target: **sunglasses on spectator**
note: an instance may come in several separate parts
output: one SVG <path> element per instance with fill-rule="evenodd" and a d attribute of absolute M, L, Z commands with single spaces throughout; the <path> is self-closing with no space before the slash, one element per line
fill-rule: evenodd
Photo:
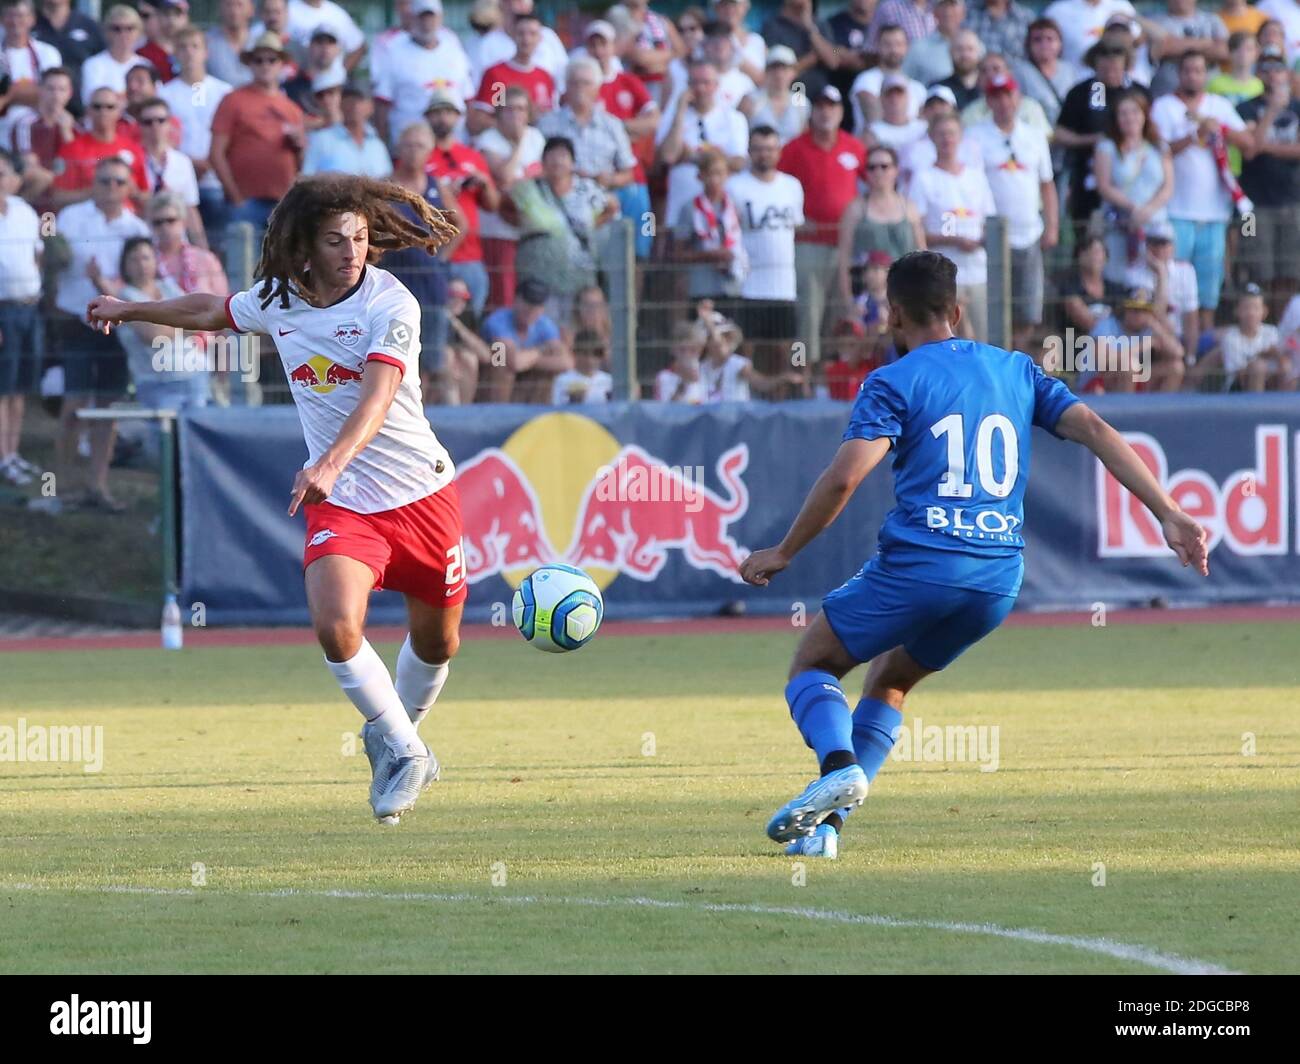
<path fill-rule="evenodd" d="M 97 184 L 105 187 L 112 186 L 124 186 L 128 184 L 128 179 L 119 177 L 100 177 L 95 180 Z"/>
<path fill-rule="evenodd" d="M 251 58 L 251 65 L 263 65 L 276 64 L 282 61 L 281 57 L 277 55 L 259 55 Z"/>
<path fill-rule="evenodd" d="M 178 223 L 183 220 L 177 216 L 170 216 L 168 217 L 157 217 L 150 220 L 150 224 L 155 227 Z"/>
<path fill-rule="evenodd" d="M 893 169 L 893 163 L 889 162 L 880 162 L 878 163 L 871 163 L 867 166 L 868 171 L 884 170 Z"/>
<path fill-rule="evenodd" d="M 129 32 L 133 33 L 137 31 L 137 26 L 126 24 L 117 24 L 115 25 L 110 25 L 106 27 L 107 31 L 111 33 L 125 33 Z"/>
<path fill-rule="evenodd" d="M 165 116 L 157 116 L 159 117 L 145 118 L 141 118 L 138 123 L 143 126 L 149 126 L 162 125 L 168 123 L 168 118 Z"/>
<path fill-rule="evenodd" d="M 98 111 L 113 111 L 118 110 L 120 105 L 115 102 L 100 102 L 91 104 L 91 109 Z"/>

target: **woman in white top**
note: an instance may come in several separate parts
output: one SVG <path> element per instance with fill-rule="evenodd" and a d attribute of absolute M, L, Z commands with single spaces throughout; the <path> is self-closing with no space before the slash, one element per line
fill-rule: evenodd
<path fill-rule="evenodd" d="M 89 104 L 95 89 L 107 87 L 119 93 L 125 93 L 127 70 L 144 61 L 136 52 L 137 47 L 145 43 L 143 37 L 143 22 L 138 12 L 127 4 L 118 4 L 109 8 L 103 18 L 104 34 L 107 46 L 106 50 L 89 57 L 81 67 L 81 96 L 84 104 Z"/>
<path fill-rule="evenodd" d="M 736 64 L 739 69 L 757 83 L 762 79 L 766 63 L 771 62 L 766 43 L 761 34 L 747 30 L 744 24 L 751 7 L 750 0 L 714 0 L 713 9 L 714 17 L 731 30 L 736 56 Z"/>
<path fill-rule="evenodd" d="M 643 74 L 633 65 L 632 72 L 641 76 L 656 98 L 661 110 L 665 110 L 673 102 L 674 86 L 687 83 L 686 62 L 703 54 L 704 27 L 708 17 L 701 7 L 689 6 L 679 15 L 675 27 L 680 47 L 669 53 L 671 58 L 664 62 L 664 71 L 653 79 Z"/>
<path fill-rule="evenodd" d="M 1131 275 L 1143 264 L 1148 230 L 1163 226 L 1167 220 L 1167 205 L 1174 192 L 1174 173 L 1172 157 L 1162 142 L 1151 118 L 1146 97 L 1136 91 L 1121 96 L 1111 111 L 1106 132 L 1094 149 L 1093 165 L 1098 191 L 1104 204 L 1101 209 L 1108 260 L 1106 279 L 1119 284 L 1134 285 L 1142 282 Z"/>
<path fill-rule="evenodd" d="M 203 333 L 186 336 L 179 347 L 174 343 L 176 332 L 170 328 L 143 321 L 126 324 L 119 332 L 119 339 L 126 352 L 138 403 L 151 409 L 175 409 L 206 405 L 209 395 L 206 352 Z M 181 297 L 185 294 L 176 280 L 159 276 L 158 257 L 149 237 L 134 237 L 125 242 L 119 266 L 120 286 L 108 281 L 101 283 L 101 289 L 116 288 L 114 294 L 130 302 L 153 302 Z M 159 337 L 169 342 L 159 344 Z"/>
<path fill-rule="evenodd" d="M 768 52 L 766 69 L 760 87 L 742 100 L 738 108 L 748 119 L 750 130 L 767 125 L 776 131 L 783 146 L 801 134 L 807 125 L 810 109 L 805 98 L 795 96 L 791 87 L 794 81 L 796 57 L 791 49 L 779 44 Z"/>

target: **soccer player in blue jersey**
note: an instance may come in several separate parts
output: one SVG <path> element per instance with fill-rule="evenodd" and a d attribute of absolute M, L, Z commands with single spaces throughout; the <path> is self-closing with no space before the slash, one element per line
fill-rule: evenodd
<path fill-rule="evenodd" d="M 1166 541 L 1182 563 L 1208 575 L 1206 532 L 1166 493 L 1122 436 L 1025 355 L 953 336 L 959 317 L 954 263 L 930 251 L 905 254 L 890 267 L 887 284 L 890 324 L 901 359 L 870 374 L 859 392 L 840 448 L 809 494 L 781 544 L 752 553 L 740 567 L 746 582 L 762 587 L 835 518 L 862 481 L 892 449 L 897 504 L 881 527 L 877 555 L 826 599 L 795 653 L 785 693 L 793 720 L 820 763 L 820 777 L 773 815 L 766 832 L 792 855 L 835 857 L 844 816 L 862 802 L 897 738 L 905 695 L 927 675 L 943 669 L 1002 622 L 1013 606 L 1022 581 L 1023 498 L 1029 470 L 1032 425 L 1087 447 L 1159 519 Z M 869 661 L 862 699 L 852 711 L 839 682 L 854 666 Z"/>

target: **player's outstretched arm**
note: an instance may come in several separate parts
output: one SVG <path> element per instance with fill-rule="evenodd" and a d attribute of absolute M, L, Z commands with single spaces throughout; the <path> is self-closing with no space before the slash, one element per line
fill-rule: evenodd
<path fill-rule="evenodd" d="M 106 295 L 97 296 L 87 307 L 87 322 L 106 334 L 114 325 L 124 322 L 146 322 L 162 326 L 201 331 L 216 331 L 229 327 L 223 297 L 202 293 L 196 293 L 181 297 L 153 302 L 128 302 Z"/>
<path fill-rule="evenodd" d="M 385 362 L 371 360 L 366 363 L 361 392 L 356 408 L 343 423 L 333 444 L 315 463 L 299 471 L 295 477 L 288 512 L 289 516 L 294 516 L 301 505 L 321 503 L 330 495 L 338 478 L 352 458 L 367 446 L 383 425 L 402 379 L 402 370 Z"/>
<path fill-rule="evenodd" d="M 779 545 L 754 552 L 741 564 L 740 573 L 744 581 L 757 586 L 766 586 L 771 576 L 784 569 L 798 552 L 834 521 L 862 481 L 879 463 L 891 447 L 888 437 L 873 440 L 851 439 L 842 443 L 833 460 L 811 489 L 790 529 Z"/>
<path fill-rule="evenodd" d="M 1056 423 L 1055 430 L 1061 437 L 1081 444 L 1093 452 L 1119 483 L 1139 498 L 1160 522 L 1167 543 L 1185 567 L 1192 566 L 1203 575 L 1208 575 L 1207 533 L 1195 520 L 1182 511 L 1175 501 L 1165 492 L 1134 450 L 1113 427 L 1083 403 L 1076 403 L 1065 411 Z"/>

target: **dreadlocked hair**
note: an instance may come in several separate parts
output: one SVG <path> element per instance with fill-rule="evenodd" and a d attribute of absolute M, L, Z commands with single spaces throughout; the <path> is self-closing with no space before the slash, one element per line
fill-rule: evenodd
<path fill-rule="evenodd" d="M 313 250 L 319 226 L 323 218 L 348 212 L 364 216 L 369 228 L 368 264 L 376 264 L 385 252 L 419 247 L 432 254 L 458 234 L 448 214 L 431 206 L 424 197 L 391 182 L 351 174 L 330 173 L 298 179 L 271 213 L 256 272 L 263 285 L 258 294 L 264 308 L 277 296 L 287 309 L 290 294 L 297 294 L 313 305 L 317 297 L 307 265 Z M 414 222 L 398 208 L 403 205 L 412 208 L 421 224 Z"/>

